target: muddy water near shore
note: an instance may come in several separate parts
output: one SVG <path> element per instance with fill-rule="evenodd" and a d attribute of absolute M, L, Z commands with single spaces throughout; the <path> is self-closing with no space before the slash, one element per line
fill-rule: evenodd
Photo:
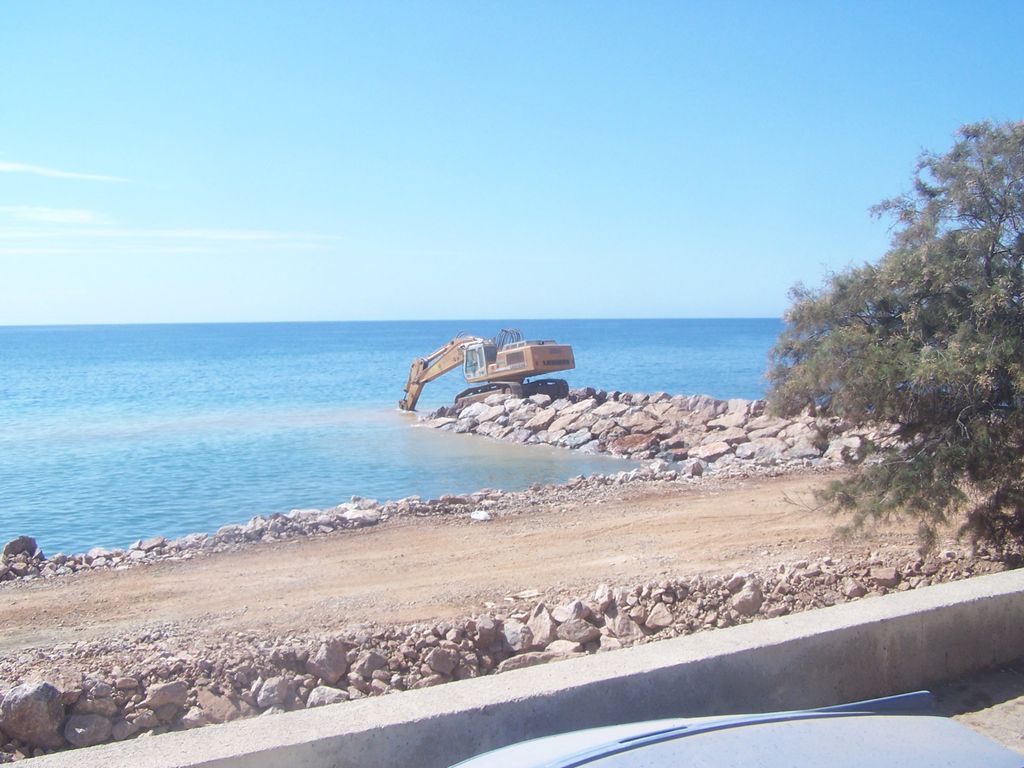
<path fill-rule="evenodd" d="M 62 435 L 64 456 L 45 456 L 21 447 L 25 465 L 12 472 L 0 471 L 0 505 L 5 509 L 0 525 L 0 541 L 26 532 L 35 537 L 45 552 L 81 552 L 95 546 L 124 547 L 136 538 L 160 535 L 169 537 L 216 530 L 219 526 L 298 507 L 330 507 L 354 496 L 385 499 L 417 494 L 428 498 L 486 488 L 522 489 L 534 483 L 560 482 L 572 476 L 632 468 L 633 463 L 544 446 L 521 446 L 415 427 L 415 418 L 389 411 L 335 410 L 298 412 L 264 409 L 250 414 L 180 420 L 108 425 Z"/>

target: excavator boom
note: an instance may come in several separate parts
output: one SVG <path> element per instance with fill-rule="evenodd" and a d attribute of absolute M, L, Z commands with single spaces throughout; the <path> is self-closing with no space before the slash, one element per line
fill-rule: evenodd
<path fill-rule="evenodd" d="M 425 357 L 416 359 L 411 365 L 408 380 L 405 387 L 406 397 L 401 400 L 399 405 L 402 410 L 410 411 L 414 410 L 425 385 L 463 364 L 465 357 L 465 349 L 467 345 L 484 341 L 478 337 L 468 336 L 458 336 Z"/>

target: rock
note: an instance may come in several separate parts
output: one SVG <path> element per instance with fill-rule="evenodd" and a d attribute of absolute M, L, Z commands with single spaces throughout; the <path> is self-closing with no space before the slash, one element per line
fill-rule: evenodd
<path fill-rule="evenodd" d="M 479 422 L 491 422 L 505 415 L 505 408 L 501 403 L 488 407 L 484 410 L 476 417 Z"/>
<path fill-rule="evenodd" d="M 36 540 L 32 537 L 23 535 L 16 538 L 6 543 L 3 548 L 2 553 L 5 557 L 13 557 L 20 554 L 26 554 L 31 555 L 38 549 Z"/>
<path fill-rule="evenodd" d="M 864 596 L 868 590 L 858 581 L 852 578 L 848 578 L 843 581 L 842 592 L 848 599 L 858 598 Z"/>
<path fill-rule="evenodd" d="M 459 413 L 459 419 L 479 419 L 480 415 L 489 409 L 489 406 L 482 402 L 479 402 L 470 404 Z"/>
<path fill-rule="evenodd" d="M 491 616 L 485 614 L 476 618 L 474 622 L 477 639 L 477 647 L 484 649 L 489 648 L 497 639 L 499 632 L 497 625 Z"/>
<path fill-rule="evenodd" d="M 659 429 L 662 425 L 659 421 L 644 413 L 636 413 L 624 416 L 618 419 L 618 423 L 632 435 L 649 434 Z"/>
<path fill-rule="evenodd" d="M 562 408 L 558 413 L 562 416 L 586 413 L 594 408 L 596 404 L 596 400 L 592 398 L 586 398 Z"/>
<path fill-rule="evenodd" d="M 380 521 L 381 515 L 380 509 L 374 508 L 369 509 L 353 509 L 343 512 L 341 516 L 344 520 L 354 524 L 358 527 L 370 526 L 375 525 Z"/>
<path fill-rule="evenodd" d="M 551 614 L 554 620 L 559 623 L 563 623 L 575 619 L 587 619 L 590 615 L 590 610 L 581 600 L 573 600 L 564 605 L 556 607 Z"/>
<path fill-rule="evenodd" d="M 470 513 L 470 518 L 475 521 L 480 522 L 484 522 L 492 520 L 492 515 L 485 510 L 475 510 Z"/>
<path fill-rule="evenodd" d="M 727 590 L 732 594 L 739 592 L 744 586 L 747 583 L 748 575 L 744 573 L 736 573 L 723 584 Z"/>
<path fill-rule="evenodd" d="M 567 448 L 578 448 L 591 441 L 592 436 L 588 428 L 583 428 L 566 435 L 559 441 L 559 444 Z"/>
<path fill-rule="evenodd" d="M 456 419 L 449 417 L 441 417 L 439 418 L 431 419 L 424 422 L 426 426 L 439 429 L 457 423 Z"/>
<path fill-rule="evenodd" d="M 857 436 L 850 436 L 848 437 L 837 437 L 830 441 L 824 454 L 824 458 L 839 462 L 860 462 L 864 457 L 864 444 L 861 438 Z"/>
<path fill-rule="evenodd" d="M 792 446 L 785 452 L 786 458 L 797 459 L 811 459 L 821 457 L 822 451 L 813 440 L 807 437 L 802 437 L 793 442 Z"/>
<path fill-rule="evenodd" d="M 90 692 L 86 695 L 79 697 L 72 707 L 72 712 L 79 715 L 94 714 L 106 717 L 112 717 L 118 712 L 118 706 L 116 702 L 108 696 L 101 696 L 97 697 L 94 692 Z"/>
<path fill-rule="evenodd" d="M 709 462 L 713 462 L 726 455 L 731 454 L 733 450 L 732 446 L 725 442 L 715 442 L 694 448 L 689 451 L 690 457 L 700 459 Z"/>
<path fill-rule="evenodd" d="M 703 442 L 705 444 L 709 444 L 717 442 L 723 442 L 729 445 L 734 446 L 749 442 L 750 439 L 745 431 L 739 428 L 733 427 L 721 431 L 709 433 Z"/>
<path fill-rule="evenodd" d="M 151 729 L 160 726 L 160 721 L 154 710 L 145 708 L 135 710 L 133 722 L 141 729 Z"/>
<path fill-rule="evenodd" d="M 875 584 L 880 587 L 891 588 L 897 586 L 900 579 L 900 575 L 896 568 L 888 567 L 872 567 L 870 571 L 870 575 Z"/>
<path fill-rule="evenodd" d="M 352 672 L 366 679 L 370 678 L 374 671 L 387 667 L 388 661 L 386 657 L 375 651 L 368 651 L 361 654 L 351 668 Z"/>
<path fill-rule="evenodd" d="M 579 653 L 584 651 L 583 647 L 580 643 L 568 640 L 563 640 L 559 639 L 552 642 L 547 648 L 548 652 L 559 654 L 566 654 Z"/>
<path fill-rule="evenodd" d="M 784 440 L 774 437 L 761 437 L 737 446 L 734 454 L 740 459 L 753 461 L 762 464 L 775 464 L 787 457 L 787 453 L 791 450 Z"/>
<path fill-rule="evenodd" d="M 558 658 L 558 654 L 551 652 L 544 651 L 540 652 L 530 652 L 522 653 L 507 659 L 498 665 L 497 670 L 499 673 L 533 666 L 551 661 Z"/>
<path fill-rule="evenodd" d="M 256 703 L 262 709 L 278 706 L 282 706 L 287 700 L 290 690 L 289 680 L 282 676 L 275 676 L 264 681 L 257 694 Z"/>
<path fill-rule="evenodd" d="M 705 462 L 700 459 L 688 459 L 680 463 L 678 472 L 681 476 L 688 477 L 699 477 L 703 475 L 705 466 Z"/>
<path fill-rule="evenodd" d="M 671 626 L 673 622 L 673 617 L 667 606 L 663 603 L 658 602 L 652 609 L 644 621 L 644 625 L 648 628 L 655 631 Z"/>
<path fill-rule="evenodd" d="M 137 724 L 123 719 L 119 719 L 113 723 L 111 735 L 115 741 L 122 741 L 133 736 L 139 732 L 140 728 Z"/>
<path fill-rule="evenodd" d="M 605 584 L 600 584 L 596 590 L 594 596 L 594 600 L 599 611 L 604 612 L 615 602 L 613 591 L 609 585 Z"/>
<path fill-rule="evenodd" d="M 607 626 L 614 636 L 620 639 L 630 639 L 642 637 L 644 633 L 638 624 L 628 615 L 622 610 L 618 615 L 609 619 L 607 623 Z"/>
<path fill-rule="evenodd" d="M 185 730 L 201 727 L 210 723 L 209 719 L 202 709 L 198 707 L 192 707 L 180 720 L 181 725 Z"/>
<path fill-rule="evenodd" d="M 617 417 L 625 413 L 629 410 L 629 405 L 616 401 L 608 400 L 592 410 L 592 414 L 599 418 Z"/>
<path fill-rule="evenodd" d="M 538 604 L 532 612 L 527 624 L 533 638 L 533 648 L 542 650 L 557 638 L 557 624 L 544 604 Z"/>
<path fill-rule="evenodd" d="M 759 583 L 754 580 L 750 580 L 745 585 L 742 590 L 731 598 L 731 607 L 743 616 L 749 617 L 754 615 L 759 611 L 763 601 L 763 596 Z"/>
<path fill-rule="evenodd" d="M 318 686 L 311 691 L 307 700 L 306 705 L 310 708 L 322 706 L 348 701 L 349 695 L 347 691 L 337 688 L 325 686 Z"/>
<path fill-rule="evenodd" d="M 95 714 L 76 715 L 69 716 L 64 727 L 64 737 L 72 745 L 76 747 L 87 747 L 102 743 L 111 738 L 112 732 L 112 723 L 108 718 Z"/>
<path fill-rule="evenodd" d="M 613 440 L 608 443 L 608 448 L 610 452 L 620 455 L 628 455 L 653 449 L 658 443 L 656 436 L 647 434 L 630 434 Z"/>
<path fill-rule="evenodd" d="M 508 645 L 514 652 L 519 653 L 528 651 L 533 644 L 533 636 L 531 631 L 528 626 L 514 619 L 505 620 L 502 630 L 506 641 Z"/>
<path fill-rule="evenodd" d="M 216 723 L 228 722 L 255 714 L 255 710 L 246 703 L 227 696 L 219 695 L 207 689 L 200 689 L 197 695 L 198 704 L 211 722 Z"/>
<path fill-rule="evenodd" d="M 458 664 L 459 658 L 457 653 L 451 650 L 445 648 L 435 647 L 428 653 L 424 659 L 424 663 L 432 669 L 436 673 L 444 675 L 451 675 Z"/>
<path fill-rule="evenodd" d="M 8 737 L 22 741 L 34 747 L 53 749 L 63 746 L 65 742 L 61 729 L 64 718 L 64 708 L 59 690 L 48 683 L 27 684 L 25 683 L 7 691 L 0 706 L 0 728 Z"/>
<path fill-rule="evenodd" d="M 572 619 L 560 625 L 557 630 L 557 634 L 560 639 L 567 640 L 582 644 L 596 640 L 600 635 L 598 628 L 581 619 Z"/>
<path fill-rule="evenodd" d="M 534 431 L 546 430 L 556 418 L 558 414 L 553 408 L 546 408 L 540 411 L 524 424 L 525 428 Z"/>
<path fill-rule="evenodd" d="M 736 410 L 719 417 L 710 420 L 706 423 L 709 428 L 725 430 L 741 428 L 747 423 L 747 417 L 745 412 L 741 410 Z"/>
<path fill-rule="evenodd" d="M 337 639 L 322 643 L 317 650 L 306 663 L 306 670 L 311 674 L 320 678 L 328 685 L 334 685 L 348 672 L 349 666 L 347 659 L 347 654 L 351 646 Z"/>
<path fill-rule="evenodd" d="M 147 552 L 155 550 L 165 546 L 167 543 L 167 539 L 161 536 L 153 537 L 140 542 L 140 546 L 138 548 Z"/>
<path fill-rule="evenodd" d="M 182 680 L 150 686 L 147 691 L 147 696 L 141 705 L 154 710 L 165 705 L 172 704 L 180 708 L 185 706 L 188 696 L 188 683 Z"/>

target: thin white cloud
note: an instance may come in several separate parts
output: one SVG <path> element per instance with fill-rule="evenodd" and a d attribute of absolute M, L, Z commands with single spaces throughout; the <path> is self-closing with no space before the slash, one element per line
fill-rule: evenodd
<path fill-rule="evenodd" d="M 125 182 L 130 181 L 125 178 L 106 175 L 83 173 L 66 171 L 22 163 L 0 161 L 0 173 L 21 173 L 56 178 L 90 181 L 109 182 Z"/>
<path fill-rule="evenodd" d="M 93 212 L 80 209 L 67 209 L 20 205 L 14 206 L 0 206 L 0 213 L 22 221 L 75 225 L 90 224 L 98 221 L 99 217 Z"/>
<path fill-rule="evenodd" d="M 126 228 L 94 228 L 84 229 L 0 229 L 0 242 L 14 240 L 92 239 L 115 240 L 150 240 L 165 241 L 170 240 L 200 242 L 322 243 L 339 240 L 338 236 L 311 233 L 250 229 L 148 229 Z"/>

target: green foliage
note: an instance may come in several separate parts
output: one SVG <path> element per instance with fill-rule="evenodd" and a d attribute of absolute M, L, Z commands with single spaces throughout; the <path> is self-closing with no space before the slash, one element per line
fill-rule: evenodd
<path fill-rule="evenodd" d="M 854 422 L 882 422 L 897 425 L 900 448 L 881 448 L 848 479 L 833 483 L 825 497 L 838 509 L 852 512 L 857 521 L 905 512 L 918 517 L 925 539 L 930 540 L 939 524 L 955 519 L 974 537 L 1001 545 L 1024 542 L 1024 176 L 1024 122 L 997 125 L 987 122 L 962 127 L 955 145 L 946 155 L 922 154 L 910 193 L 882 202 L 873 212 L 895 218 L 891 249 L 878 261 L 832 275 L 820 290 L 795 287 L 786 328 L 772 354 L 770 401 L 780 413 L 793 413 L 812 406 Z"/>

